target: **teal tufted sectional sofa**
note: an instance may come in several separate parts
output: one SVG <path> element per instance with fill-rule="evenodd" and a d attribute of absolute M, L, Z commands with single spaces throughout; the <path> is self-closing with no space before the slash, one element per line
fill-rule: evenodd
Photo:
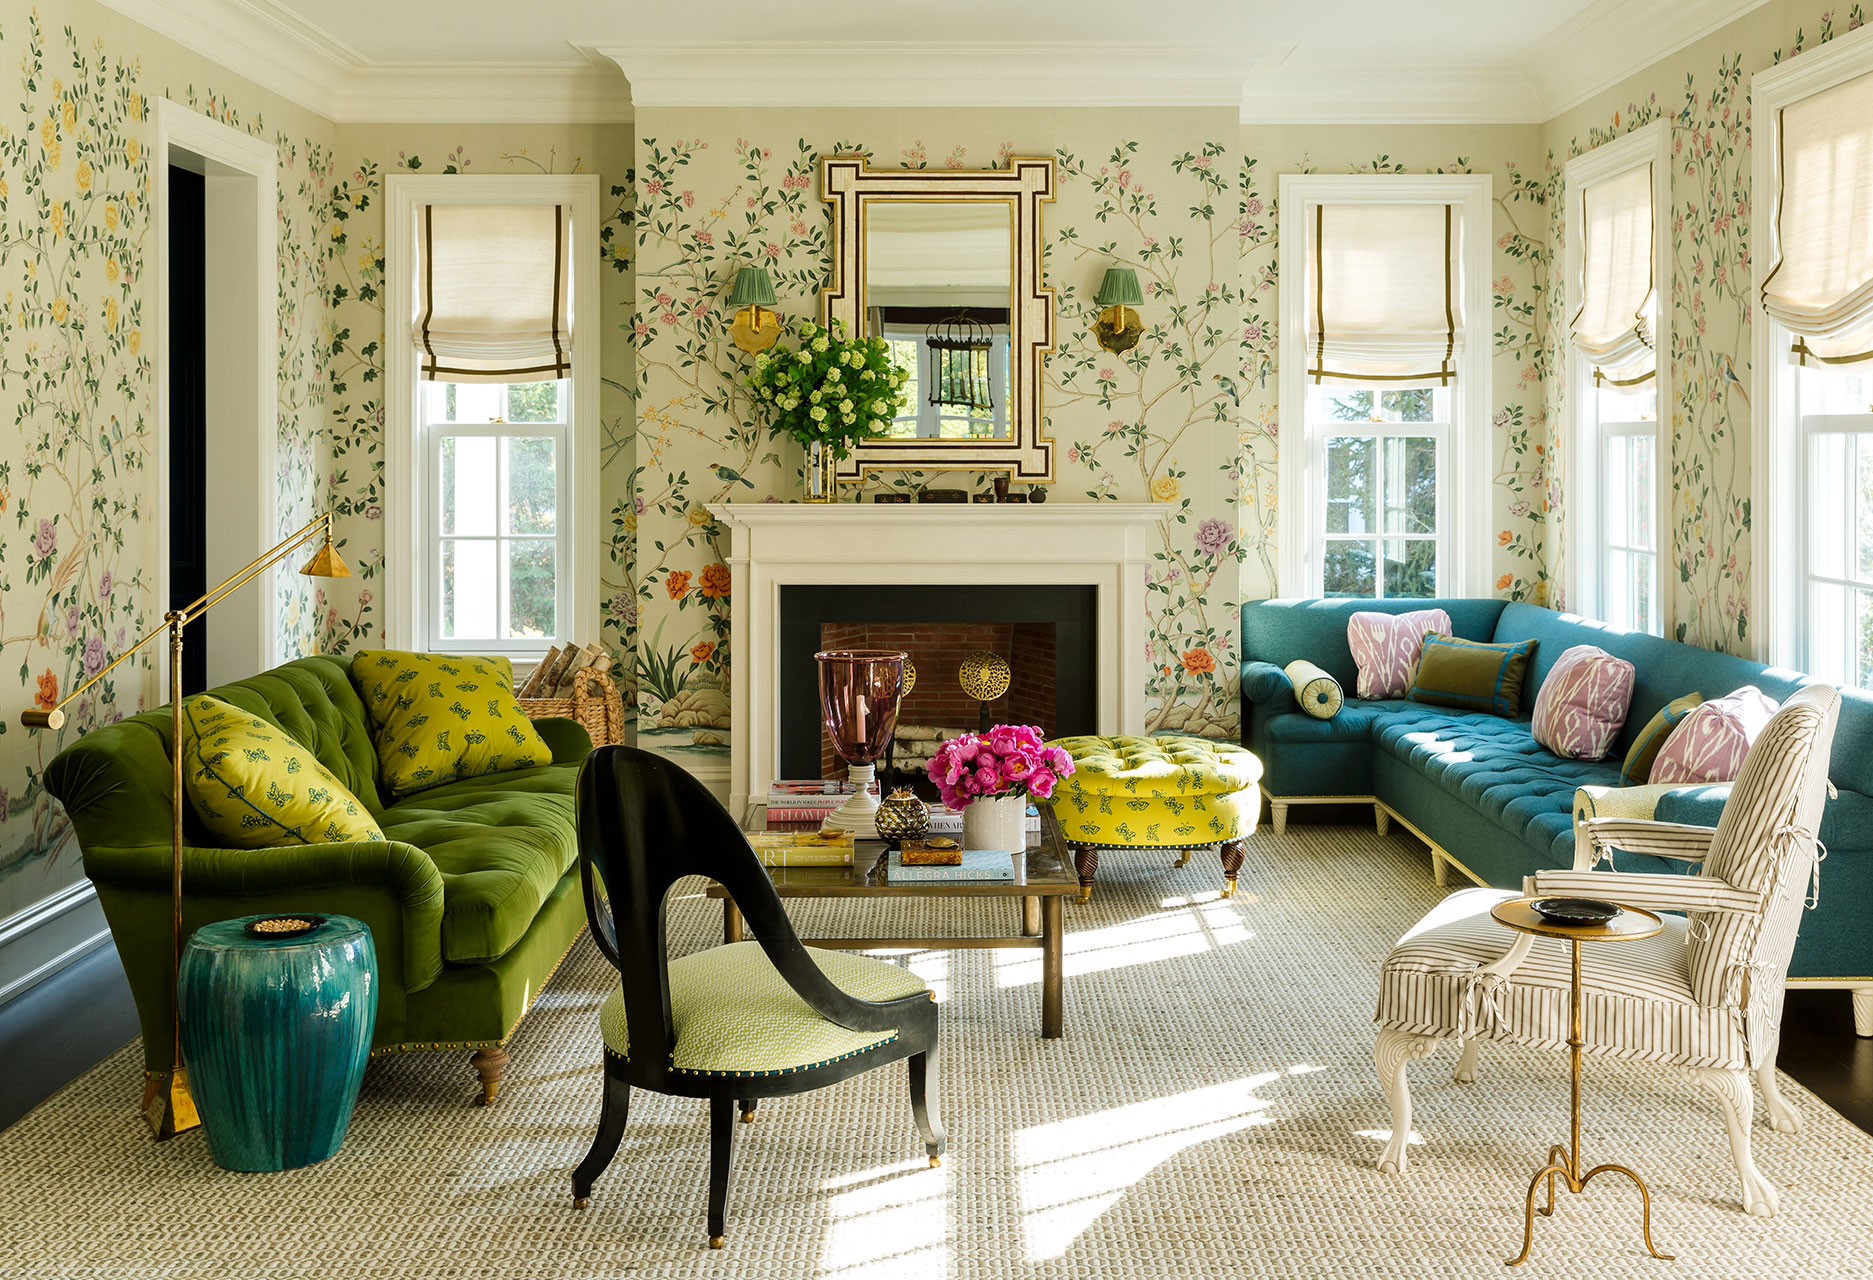
<path fill-rule="evenodd" d="M 1478 883 L 1513 889 L 1537 869 L 1572 866 L 1574 790 L 1586 784 L 1617 786 L 1620 763 L 1637 732 L 1667 701 L 1694 690 L 1710 698 L 1752 683 L 1779 700 L 1810 679 L 1799 673 L 1529 605 L 1490 599 L 1404 600 L 1252 600 L 1241 609 L 1243 743 L 1260 758 L 1276 833 L 1284 831 L 1288 808 L 1294 804 L 1372 802 L 1381 831 L 1395 817 L 1431 846 L 1438 884 L 1452 865 Z M 1846 689 L 1829 773 L 1839 795 L 1826 806 L 1820 836 L 1830 855 L 1822 865 L 1820 903 L 1802 922 L 1790 980 L 1855 988 L 1857 1011 L 1873 1018 L 1873 694 Z M 1360 701 L 1354 695 L 1356 669 L 1347 642 L 1347 617 L 1360 609 L 1396 613 L 1431 607 L 1445 609 L 1458 636 L 1488 642 L 1538 641 L 1518 720 L 1402 701 Z M 1538 689 L 1566 648 L 1591 643 L 1636 665 L 1635 689 L 1627 721 L 1607 761 L 1563 761 L 1535 743 L 1528 724 Z M 1282 667 L 1298 658 L 1313 662 L 1339 680 L 1347 696 L 1343 710 L 1331 721 L 1303 715 Z M 1662 796 L 1653 815 L 1659 820 L 1715 827 L 1730 788 L 1715 785 L 1677 789 Z M 1683 866 L 1647 856 L 1619 854 L 1614 865 L 1629 871 L 1682 872 Z"/>

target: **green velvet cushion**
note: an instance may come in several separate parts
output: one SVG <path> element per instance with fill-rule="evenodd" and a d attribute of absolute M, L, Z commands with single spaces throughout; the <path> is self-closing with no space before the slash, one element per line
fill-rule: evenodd
<path fill-rule="evenodd" d="M 484 962 L 503 955 L 522 937 L 557 882 L 577 861 L 574 798 L 578 768 L 570 763 L 492 774 L 434 787 L 394 803 L 379 816 L 385 837 L 422 848 L 441 872 L 444 889 L 441 953 L 448 962 L 460 964 Z"/>
<path fill-rule="evenodd" d="M 1412 701 L 1513 718 L 1518 713 L 1527 666 L 1537 646 L 1533 640 L 1507 644 L 1493 644 L 1430 634 L 1425 642 L 1406 697 Z"/>
<path fill-rule="evenodd" d="M 771 1075 L 809 1069 L 890 1043 L 898 1033 L 847 1029 L 823 1018 L 791 989 L 755 941 L 716 946 L 669 962 L 668 973 L 674 1045 L 671 1065 L 678 1071 L 715 1075 Z M 904 968 L 862 955 L 809 948 L 805 951 L 833 983 L 857 998 L 880 1003 L 927 991 L 926 983 Z M 600 1007 L 600 1030 L 608 1051 L 628 1058 L 628 1027 L 622 988 L 614 989 Z"/>
<path fill-rule="evenodd" d="M 1622 787 L 1647 783 L 1656 758 L 1673 728 L 1703 701 L 1700 693 L 1692 692 L 1675 699 L 1659 710 L 1642 728 L 1625 757 L 1620 777 Z"/>

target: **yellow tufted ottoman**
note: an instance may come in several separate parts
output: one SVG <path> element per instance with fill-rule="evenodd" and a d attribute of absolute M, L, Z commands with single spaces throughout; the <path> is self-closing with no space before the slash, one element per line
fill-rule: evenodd
<path fill-rule="evenodd" d="M 1053 809 L 1077 864 L 1082 901 L 1089 899 L 1101 848 L 1174 849 L 1183 853 L 1176 866 L 1186 865 L 1192 848 L 1217 845 L 1226 880 L 1223 896 L 1233 893 L 1244 854 L 1243 840 L 1254 831 L 1259 816 L 1261 764 L 1253 754 L 1232 745 L 1179 736 L 1068 736 L 1049 743 L 1065 750 L 1075 761 L 1075 772 L 1055 787 Z"/>

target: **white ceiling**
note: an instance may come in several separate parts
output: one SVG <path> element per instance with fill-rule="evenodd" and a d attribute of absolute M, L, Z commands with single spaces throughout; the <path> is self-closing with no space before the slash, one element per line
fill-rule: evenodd
<path fill-rule="evenodd" d="M 1234 105 L 1245 122 L 1541 122 L 1754 8 L 1766 0 L 1145 0 L 796 0 L 213 0 L 102 0 L 110 7 L 332 119 L 343 121 L 533 122 L 629 120 L 634 105 Z"/>
<path fill-rule="evenodd" d="M 694 41 L 706 35 L 738 42 L 963 44 L 1103 42 L 1232 45 L 1258 50 L 1292 48 L 1294 61 L 1323 65 L 1348 62 L 1503 62 L 1588 7 L 1590 0 L 1261 0 L 1096 0 L 707 0 L 703 4 L 637 0 L 554 0 L 518 5 L 508 0 L 274 0 L 368 59 L 540 60 L 577 58 L 571 43 L 624 47 Z"/>

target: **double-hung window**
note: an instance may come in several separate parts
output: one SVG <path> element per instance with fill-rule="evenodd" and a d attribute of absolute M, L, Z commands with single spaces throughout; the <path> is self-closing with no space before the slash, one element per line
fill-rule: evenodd
<path fill-rule="evenodd" d="M 931 342 L 927 328 L 887 322 L 880 328 L 894 361 L 910 375 L 904 386 L 905 405 L 884 433 L 887 438 L 995 439 L 1008 437 L 1008 398 L 1010 346 L 1006 325 L 984 329 L 984 341 L 978 350 L 946 352 Z"/>
<path fill-rule="evenodd" d="M 1491 180 L 1486 176 L 1284 175 L 1281 187 L 1281 278 L 1284 282 L 1281 359 L 1280 584 L 1282 594 L 1414 599 L 1486 590 L 1490 490 L 1487 468 L 1490 345 L 1488 260 Z"/>
<path fill-rule="evenodd" d="M 1567 165 L 1567 300 L 1570 328 L 1565 370 L 1573 427 L 1564 512 L 1572 606 L 1620 627 L 1663 635 L 1666 621 L 1661 529 L 1668 508 L 1669 454 L 1660 426 L 1662 363 L 1656 354 L 1670 346 L 1662 324 L 1661 265 L 1668 261 L 1668 225 L 1658 212 L 1669 207 L 1669 124 L 1661 120 L 1576 158 Z"/>
<path fill-rule="evenodd" d="M 523 659 L 597 634 L 597 505 L 595 451 L 597 368 L 597 180 L 587 177 L 449 177 L 390 178 L 386 252 L 386 583 L 388 644 L 428 651 L 506 654 Z"/>
<path fill-rule="evenodd" d="M 1769 194 L 1757 223 L 1769 229 L 1758 263 L 1756 283 L 1763 310 L 1756 327 L 1755 479 L 1758 484 L 1753 576 L 1769 659 L 1848 686 L 1873 687 L 1873 45 L 1858 39 L 1818 49 L 1755 77 L 1759 110 L 1756 190 Z"/>

